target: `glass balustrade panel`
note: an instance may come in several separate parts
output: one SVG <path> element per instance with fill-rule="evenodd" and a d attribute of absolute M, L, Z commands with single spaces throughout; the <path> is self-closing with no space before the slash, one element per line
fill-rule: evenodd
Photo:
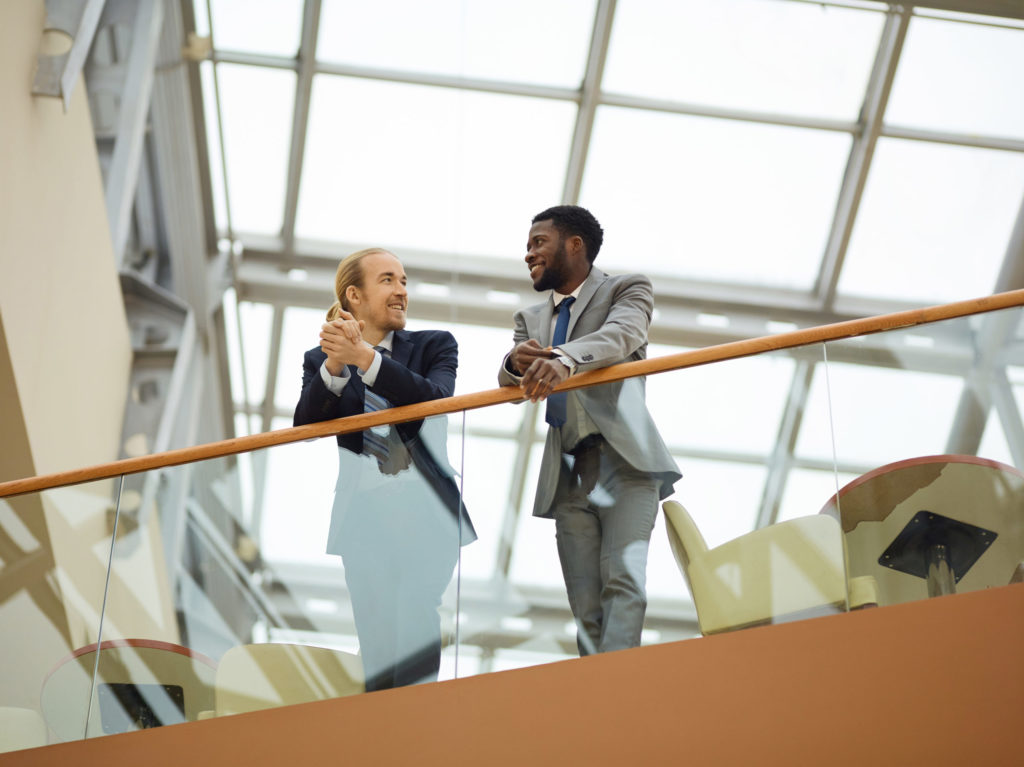
<path fill-rule="evenodd" d="M 99 635 L 121 479 L 114 478 L 0 499 L 0 645 L 0 751 L 11 751 L 84 738 L 90 718 L 90 694 L 96 643 Z M 122 503 L 132 504 L 131 492 L 121 492 Z"/>
<path fill-rule="evenodd" d="M 569 489 L 571 482 L 586 486 L 591 474 L 585 452 L 570 458 L 547 446 L 547 403 L 510 405 L 520 413 L 501 433 L 484 409 L 466 412 L 465 497 L 481 538 L 464 550 L 459 619 L 458 676 L 465 676 L 574 658 L 581 654 L 637 644 L 614 623 L 602 624 L 605 615 L 633 608 L 631 604 L 600 599 L 600 588 L 581 637 L 566 591 L 555 521 L 536 514 L 548 510 L 556 494 L 575 493 L 587 510 L 566 516 L 566 538 L 613 531 L 620 497 L 629 510 L 649 504 L 649 543 L 643 531 L 621 533 L 637 539 L 611 552 L 634 583 L 643 581 L 648 605 L 638 642 L 643 645 L 676 641 L 748 626 L 831 614 L 848 608 L 840 529 L 835 520 L 816 514 L 837 486 L 830 462 L 800 463 L 792 450 L 803 427 L 829 429 L 827 409 L 811 418 L 809 407 L 827 408 L 827 403 L 809 403 L 807 393 L 816 370 L 824 364 L 823 349 L 818 345 L 652 375 L 581 392 L 568 401 L 567 410 L 584 400 L 599 418 L 608 417 L 595 458 L 594 488 L 588 493 Z M 647 440 L 629 456 L 645 470 L 638 479 L 610 445 Z M 650 345 L 649 358 L 685 351 L 680 347 Z M 597 572 L 602 552 L 590 556 Z M 697 531 L 704 547 L 693 548 Z M 668 514 L 674 519 L 670 536 Z"/>
<path fill-rule="evenodd" d="M 472 541 L 474 530 L 461 505 L 462 415 L 378 428 L 371 439 L 350 434 L 341 448 L 332 436 L 137 475 L 140 501 L 132 513 L 124 509 L 114 556 L 116 578 L 111 580 L 90 736 L 142 729 L 437 680 L 443 647 L 455 633 L 455 574 L 461 541 Z"/>
<path fill-rule="evenodd" d="M 842 522 L 852 574 L 876 579 L 880 604 L 887 605 L 951 593 L 1002 586 L 1019 577 L 1024 556 L 1024 430 L 1021 423 L 1021 371 L 1024 367 L 1022 309 L 1015 308 L 861 337 L 827 344 L 828 365 L 812 381 L 811 402 L 828 403 L 834 427 L 834 460 L 844 481 L 822 509 Z M 809 462 L 829 460 L 833 446 L 818 438 L 828 431 L 818 428 L 797 443 L 798 456 Z"/>

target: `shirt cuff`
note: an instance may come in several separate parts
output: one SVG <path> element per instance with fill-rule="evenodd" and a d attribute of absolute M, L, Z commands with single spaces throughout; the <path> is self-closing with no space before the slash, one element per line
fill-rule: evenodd
<path fill-rule="evenodd" d="M 321 365 L 320 374 L 326 388 L 333 394 L 337 396 L 341 395 L 350 378 L 350 374 L 346 365 L 343 369 L 340 376 L 332 376 L 326 367 L 326 361 Z"/>
<path fill-rule="evenodd" d="M 359 367 L 355 368 L 362 379 L 364 385 L 371 387 L 375 385 L 376 379 L 382 364 L 382 354 L 378 351 L 374 350 L 374 360 L 366 371 L 362 371 Z"/>
<path fill-rule="evenodd" d="M 559 349 L 557 348 L 553 350 L 555 358 L 562 362 L 565 366 L 569 368 L 569 372 L 570 376 L 576 373 L 577 364 L 574 360 Z"/>

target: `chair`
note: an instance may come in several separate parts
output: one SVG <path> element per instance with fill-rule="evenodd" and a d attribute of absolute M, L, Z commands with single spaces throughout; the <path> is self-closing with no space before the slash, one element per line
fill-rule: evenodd
<path fill-rule="evenodd" d="M 59 741 L 69 741 L 95 735 L 119 733 L 196 720 L 200 712 L 212 707 L 215 665 L 212 660 L 188 648 L 169 642 L 145 639 L 104 640 L 101 645 L 97 677 L 93 686 L 93 671 L 96 666 L 96 643 L 80 648 L 58 663 L 44 680 L 41 695 L 41 709 L 46 723 Z M 87 710 L 89 714 L 88 729 L 85 722 Z"/>
<path fill-rule="evenodd" d="M 47 745 L 47 736 L 45 723 L 41 715 L 36 711 L 31 709 L 12 707 L 0 707 L 0 753 L 4 753 Z"/>
<path fill-rule="evenodd" d="M 748 627 L 843 611 L 876 603 L 874 581 L 871 577 L 848 580 L 844 540 L 837 520 L 821 515 L 802 517 L 762 528 L 710 549 L 686 509 L 678 502 L 666 501 L 663 505 L 668 535 L 673 552 L 693 597 L 702 634 L 707 635 Z"/>
<path fill-rule="evenodd" d="M 233 714 L 357 694 L 365 690 L 362 665 L 357 655 L 325 648 L 294 644 L 268 643 L 234 646 L 223 655 L 217 668 L 215 687 L 216 715 Z"/>

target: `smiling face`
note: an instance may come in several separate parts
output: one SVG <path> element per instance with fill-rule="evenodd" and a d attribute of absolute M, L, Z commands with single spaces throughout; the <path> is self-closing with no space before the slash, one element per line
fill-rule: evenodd
<path fill-rule="evenodd" d="M 553 289 L 563 294 L 571 293 L 587 276 L 590 266 L 583 254 L 583 246 L 580 237 L 569 237 L 564 240 L 550 219 L 534 223 L 530 229 L 525 260 L 529 269 L 534 289 L 539 292 Z"/>
<path fill-rule="evenodd" d="M 363 337 L 368 343 L 376 344 L 390 331 L 405 328 L 408 304 L 407 277 L 400 261 L 393 254 L 378 251 L 365 257 L 360 262 L 362 269 L 362 287 L 349 286 L 346 292 L 352 315 L 364 322 Z"/>

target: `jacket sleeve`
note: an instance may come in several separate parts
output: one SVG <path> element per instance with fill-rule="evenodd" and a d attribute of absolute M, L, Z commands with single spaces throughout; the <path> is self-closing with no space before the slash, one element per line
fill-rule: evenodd
<path fill-rule="evenodd" d="M 498 372 L 498 380 L 499 386 L 517 386 L 521 384 L 522 376 L 514 373 L 510 368 L 510 361 L 511 349 L 503 359 Z M 521 311 L 514 314 L 514 331 L 513 348 L 524 341 L 528 340 L 528 336 L 525 319 Z"/>
<path fill-rule="evenodd" d="M 626 276 L 616 282 L 608 313 L 598 329 L 585 335 L 574 337 L 571 341 L 561 344 L 559 348 L 577 363 L 577 372 L 606 367 L 628 359 L 646 345 L 654 304 L 652 284 L 644 275 L 635 274 Z"/>
<path fill-rule="evenodd" d="M 302 389 L 293 419 L 293 425 L 298 426 L 337 418 L 362 412 L 362 405 L 351 386 L 346 386 L 340 397 L 327 389 L 320 374 L 320 368 L 326 356 L 318 348 L 305 352 L 303 363 Z"/>

